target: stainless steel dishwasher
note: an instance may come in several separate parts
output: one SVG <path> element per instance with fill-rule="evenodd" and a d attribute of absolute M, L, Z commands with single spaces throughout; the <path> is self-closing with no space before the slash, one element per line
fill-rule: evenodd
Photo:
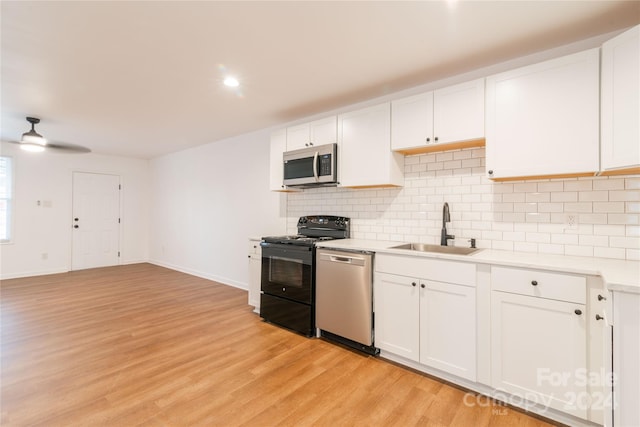
<path fill-rule="evenodd" d="M 316 324 L 321 336 L 330 339 L 371 354 L 378 354 L 379 350 L 375 348 L 373 330 L 373 254 L 369 252 L 357 252 L 341 251 L 330 249 L 317 249 L 316 256 Z"/>

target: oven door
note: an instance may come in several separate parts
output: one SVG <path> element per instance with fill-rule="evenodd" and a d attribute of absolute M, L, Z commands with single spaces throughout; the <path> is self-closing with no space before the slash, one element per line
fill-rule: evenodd
<path fill-rule="evenodd" d="M 313 304 L 313 248 L 288 244 L 265 243 L 261 243 L 262 252 L 261 287 L 263 293 L 307 304 Z"/>

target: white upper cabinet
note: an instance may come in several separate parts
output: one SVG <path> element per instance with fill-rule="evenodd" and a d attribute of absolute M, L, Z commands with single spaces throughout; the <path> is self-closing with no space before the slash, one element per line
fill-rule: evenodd
<path fill-rule="evenodd" d="M 299 191 L 299 190 L 286 187 L 283 181 L 284 176 L 283 163 L 283 154 L 286 149 L 286 129 L 282 129 L 272 133 L 270 139 L 270 183 L 269 187 L 271 191 L 290 192 Z"/>
<path fill-rule="evenodd" d="M 570 176 L 589 175 L 599 171 L 599 49 L 597 48 L 494 75 L 486 79 L 486 166 L 488 177 L 495 179 L 501 179 L 548 176 Z"/>
<path fill-rule="evenodd" d="M 412 154 L 423 152 L 444 150 L 450 148 L 459 148 L 484 145 L 484 125 L 485 83 L 484 79 L 476 80 L 397 100 L 392 102 L 392 149 Z M 452 143 L 468 143 L 449 147 L 445 145 Z"/>
<path fill-rule="evenodd" d="M 390 103 L 384 103 L 378 105 L 339 115 L 338 120 L 338 141 L 339 147 L 338 164 L 339 182 L 342 187 L 373 187 L 402 186 L 404 182 L 404 157 L 399 153 L 392 152 L 390 146 Z"/>
<path fill-rule="evenodd" d="M 290 127 L 286 129 L 286 150 L 289 151 L 314 146 L 335 143 L 337 142 L 337 118 L 336 115 Z"/>
<path fill-rule="evenodd" d="M 602 45 L 601 88 L 601 168 L 604 171 L 614 171 L 618 169 L 640 168 L 640 26 L 636 26 Z"/>

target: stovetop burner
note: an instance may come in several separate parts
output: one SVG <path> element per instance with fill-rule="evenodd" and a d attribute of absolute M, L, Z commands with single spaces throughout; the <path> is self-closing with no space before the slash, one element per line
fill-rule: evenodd
<path fill-rule="evenodd" d="M 316 216 L 304 216 L 299 218 L 297 226 L 298 230 L 298 235 L 271 236 L 263 237 L 264 243 L 289 244 L 307 246 L 314 246 L 315 242 L 346 238 L 350 237 L 350 218 L 333 216 L 318 215 Z"/>
<path fill-rule="evenodd" d="M 264 237 L 263 241 L 267 243 L 292 244 L 295 245 L 306 245 L 310 246 L 317 242 L 322 241 L 334 240 L 336 237 L 327 236 L 317 237 L 312 237 L 301 235 L 285 235 L 283 236 L 274 236 Z"/>

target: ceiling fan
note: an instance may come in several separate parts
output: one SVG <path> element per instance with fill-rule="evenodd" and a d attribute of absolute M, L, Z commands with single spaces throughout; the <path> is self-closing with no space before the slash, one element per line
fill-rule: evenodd
<path fill-rule="evenodd" d="M 35 125 L 40 122 L 40 118 L 30 117 L 26 117 L 26 119 L 31 125 L 31 129 L 23 134 L 20 141 L 8 141 L 15 144 L 19 144 L 20 148 L 26 151 L 35 152 L 41 152 L 47 150 L 63 151 L 69 153 L 88 153 L 92 151 L 90 149 L 82 146 L 72 144 L 49 142 L 43 136 L 36 132 Z"/>

